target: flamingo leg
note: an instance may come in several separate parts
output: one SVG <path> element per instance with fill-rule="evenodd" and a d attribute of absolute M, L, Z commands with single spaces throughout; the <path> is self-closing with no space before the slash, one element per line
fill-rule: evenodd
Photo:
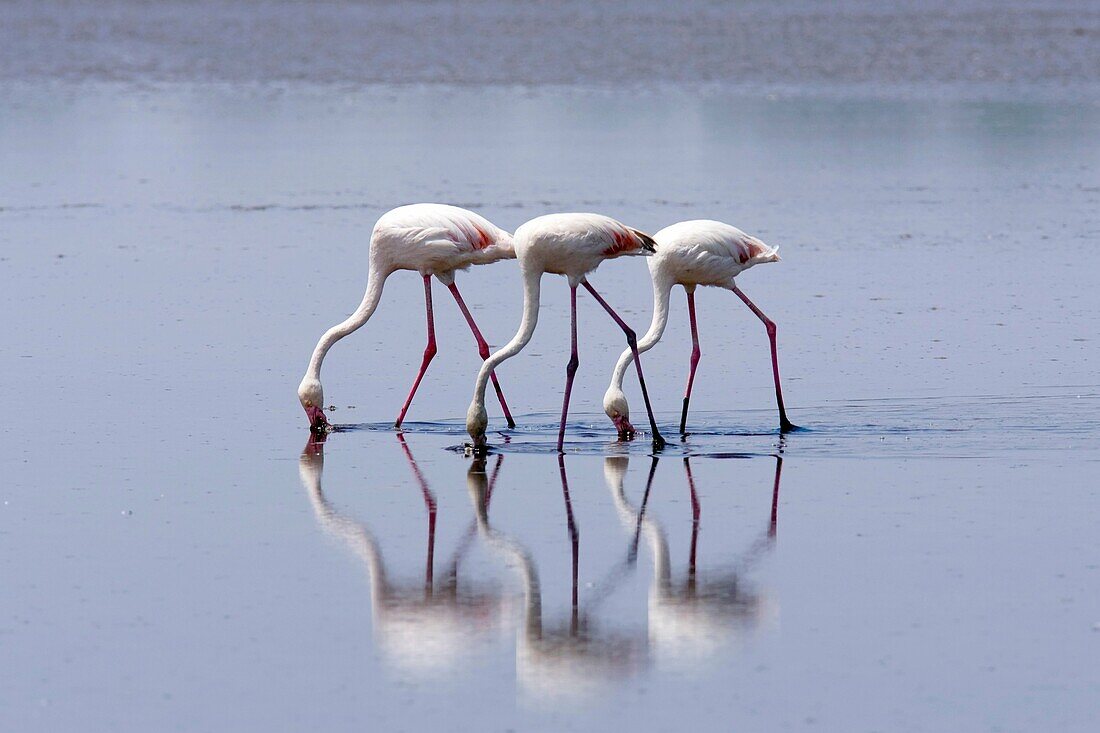
<path fill-rule="evenodd" d="M 655 454 L 652 458 L 645 489 L 638 513 L 633 540 L 629 556 L 632 564 L 636 558 L 640 539 L 640 535 L 650 495 L 657 466 L 659 459 Z"/>
<path fill-rule="evenodd" d="M 480 356 L 484 360 L 488 358 L 490 354 L 489 346 L 483 337 L 464 301 L 455 283 L 451 282 L 448 287 L 467 322 L 476 340 Z M 509 428 L 515 428 L 515 423 L 508 407 L 497 377 L 495 371 L 490 373 L 491 379 Z"/>
<path fill-rule="evenodd" d="M 776 340 L 776 324 L 771 320 L 734 284 L 730 288 L 764 324 L 766 328 L 770 342 L 772 363 L 776 397 L 779 411 L 781 432 L 791 431 L 798 427 L 788 420 L 785 410 L 781 387 Z"/>
<path fill-rule="evenodd" d="M 405 402 L 396 420 L 394 427 L 400 428 L 417 390 L 425 374 L 430 363 L 436 354 L 437 350 L 435 335 L 433 310 L 431 290 L 431 276 L 424 276 L 427 329 L 427 344 L 424 352 L 422 364 Z"/>
<path fill-rule="evenodd" d="M 425 505 L 428 512 L 428 538 L 425 582 L 426 586 L 426 593 L 430 596 L 433 589 L 434 549 L 437 506 L 436 500 L 416 462 L 402 434 L 398 434 L 398 439 L 416 480 L 420 487 Z"/>
<path fill-rule="evenodd" d="M 579 604 L 578 581 L 579 559 L 579 531 L 576 525 L 571 502 L 563 454 L 559 453 L 558 460 L 566 512 L 568 528 L 570 536 L 572 555 L 572 595 L 571 632 L 575 634 L 579 627 Z"/>
<path fill-rule="evenodd" d="M 583 285 L 619 326 L 623 330 L 632 353 L 634 362 L 652 430 L 652 444 L 654 450 L 661 450 L 665 445 L 665 441 L 661 435 L 657 426 L 652 409 L 651 403 L 645 383 L 640 362 L 640 356 L 638 351 L 636 334 L 618 315 L 590 284 L 585 280 Z"/>
<path fill-rule="evenodd" d="M 773 489 L 772 503 L 768 535 L 772 538 L 776 537 L 777 521 L 777 511 L 779 495 L 780 480 L 783 460 L 782 456 L 776 455 L 776 465 Z"/>
<path fill-rule="evenodd" d="M 689 488 L 693 519 L 692 532 L 689 555 L 688 586 L 694 591 L 696 579 L 697 544 L 700 521 L 700 506 L 690 465 L 689 457 L 684 457 L 684 464 Z"/>
<path fill-rule="evenodd" d="M 566 368 L 566 380 L 557 448 L 559 454 L 563 452 L 563 447 L 567 416 L 573 382 L 579 364 L 577 331 L 576 286 L 570 284 L 571 318 L 571 356 Z M 563 468 L 562 466 L 564 480 L 564 465 Z"/>
<path fill-rule="evenodd" d="M 680 427 L 680 435 L 686 435 L 686 422 L 691 394 L 696 371 L 701 355 L 699 343 L 694 298 L 694 292 L 689 290 L 687 296 L 691 335 L 693 346 L 690 359 L 690 369 L 684 397 Z"/>

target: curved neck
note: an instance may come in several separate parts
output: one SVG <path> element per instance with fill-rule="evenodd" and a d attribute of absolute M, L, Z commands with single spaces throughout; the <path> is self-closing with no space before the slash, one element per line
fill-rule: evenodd
<path fill-rule="evenodd" d="M 321 482 L 323 467 L 323 455 L 312 456 L 302 455 L 299 468 L 301 481 L 308 494 L 316 519 L 326 532 L 333 536 L 341 538 L 366 564 L 369 572 L 372 589 L 372 598 L 376 603 L 381 601 L 386 592 L 388 581 L 381 549 L 366 525 L 357 523 L 343 516 L 332 507 L 323 493 Z"/>
<path fill-rule="evenodd" d="M 492 528 L 489 523 L 486 506 L 482 502 L 477 511 L 477 521 L 480 533 L 487 539 L 492 549 L 502 555 L 511 567 L 517 572 L 524 589 L 524 633 L 528 638 L 537 639 L 542 635 L 541 594 L 541 586 L 537 567 L 531 555 L 519 542 Z"/>
<path fill-rule="evenodd" d="M 674 283 L 672 279 L 654 273 L 653 283 L 654 295 L 654 310 L 651 324 L 647 332 L 637 342 L 638 353 L 644 353 L 657 344 L 662 336 L 668 322 L 670 293 Z M 621 390 L 626 371 L 633 359 L 632 351 L 628 348 L 620 356 L 616 364 L 611 381 L 612 386 Z"/>
<path fill-rule="evenodd" d="M 666 594 L 671 583 L 670 553 L 667 539 L 660 525 L 648 514 L 643 515 L 642 510 L 631 505 L 625 494 L 624 487 L 624 480 L 629 458 L 609 458 L 605 459 L 605 480 L 610 490 L 621 520 L 630 531 L 644 531 L 653 556 L 654 568 L 653 587 L 659 594 Z"/>
<path fill-rule="evenodd" d="M 646 517 L 643 521 L 643 528 L 646 534 L 654 560 L 654 576 L 653 580 L 655 588 L 660 594 L 667 594 L 671 585 L 671 568 L 669 547 L 667 539 L 662 529 L 652 518 Z"/>
<path fill-rule="evenodd" d="M 653 558 L 653 576 L 651 589 L 659 596 L 667 595 L 671 585 L 671 568 L 669 544 L 664 530 L 651 513 L 644 513 L 644 501 L 642 509 L 635 509 L 626 502 L 624 494 L 623 501 L 633 513 L 638 532 L 644 532 Z"/>
<path fill-rule="evenodd" d="M 538 321 L 541 281 L 542 273 L 538 271 L 529 271 L 525 269 L 522 272 L 524 280 L 524 300 L 522 320 L 517 332 L 510 342 L 485 360 L 479 372 L 475 386 L 474 399 L 476 404 L 483 405 L 487 382 L 491 374 L 499 364 L 521 351 L 531 339 Z"/>
<path fill-rule="evenodd" d="M 306 373 L 306 377 L 319 378 L 322 363 L 328 351 L 336 342 L 360 328 L 372 315 L 380 300 L 385 280 L 390 273 L 382 271 L 372 261 L 366 290 L 362 300 L 355 312 L 344 321 L 328 329 L 318 342 L 312 354 Z"/>
<path fill-rule="evenodd" d="M 621 521 L 625 529 L 629 532 L 634 531 L 638 512 L 629 502 L 625 494 L 624 482 L 629 463 L 629 457 L 623 456 L 610 456 L 605 459 L 604 472 L 605 482 L 610 491 Z"/>

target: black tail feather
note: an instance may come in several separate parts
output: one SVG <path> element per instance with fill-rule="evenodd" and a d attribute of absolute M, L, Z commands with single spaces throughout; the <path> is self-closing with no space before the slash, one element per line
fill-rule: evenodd
<path fill-rule="evenodd" d="M 638 237 L 641 242 L 641 246 L 644 251 L 651 253 L 656 253 L 657 243 L 650 235 L 636 229 L 630 228 L 631 232 Z"/>

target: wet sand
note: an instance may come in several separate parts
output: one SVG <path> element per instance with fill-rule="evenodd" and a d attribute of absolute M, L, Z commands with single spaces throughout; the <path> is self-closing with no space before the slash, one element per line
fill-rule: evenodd
<path fill-rule="evenodd" d="M 1100 112 L 1086 104 L 755 97 L 726 89 L 622 91 L 570 88 L 109 85 L 6 85 L 0 125 L 0 302 L 8 315 L 0 378 L 10 401 L 0 498 L 0 650 L 0 728 L 16 730 L 271 730 L 453 727 L 531 730 L 790 728 L 826 730 L 1090 730 L 1099 687 L 1097 487 L 1100 387 L 1095 376 L 1100 174 Z M 402 402 L 423 350 L 422 288 L 414 275 L 394 276 L 373 321 L 331 351 L 322 374 L 338 432 L 311 446 L 294 391 L 319 332 L 355 307 L 366 279 L 366 241 L 376 216 L 400 202 L 436 199 L 473 207 L 507 229 L 548 210 L 595 209 L 649 230 L 695 216 L 723 218 L 779 246 L 784 261 L 746 272 L 740 285 L 779 324 L 780 358 L 791 418 L 808 430 L 779 438 L 764 329 L 732 295 L 704 290 L 697 295 L 703 353 L 687 439 L 673 440 L 654 466 L 646 440 L 620 445 L 598 406 L 623 337 L 586 296 L 580 299 L 581 360 L 564 471 L 552 451 L 568 342 L 566 284 L 549 278 L 536 339 L 499 374 L 520 426 L 510 434 L 491 403 L 493 452 L 482 469 L 456 450 L 479 358 L 459 314 L 436 287 L 440 352 L 412 408 L 403 441 L 386 427 Z M 663 429 L 674 435 L 690 351 L 683 296 L 677 291 L 666 339 L 642 358 Z M 492 345 L 503 344 L 518 325 L 519 277 L 510 262 L 461 274 L 458 281 Z M 648 324 L 652 297 L 643 260 L 608 262 L 591 279 L 639 330 Z"/>

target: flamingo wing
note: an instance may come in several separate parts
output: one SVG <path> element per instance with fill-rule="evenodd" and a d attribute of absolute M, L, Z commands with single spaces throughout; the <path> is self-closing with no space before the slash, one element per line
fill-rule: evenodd
<path fill-rule="evenodd" d="M 425 248 L 431 252 L 431 256 L 454 260 L 453 267 L 463 267 L 471 263 L 513 257 L 512 236 L 476 213 L 458 207 L 441 204 L 413 204 L 395 209 L 385 215 L 377 225 L 391 239 L 405 243 L 410 249 Z"/>
<path fill-rule="evenodd" d="M 600 250 L 602 256 L 610 258 L 628 254 L 653 254 L 656 250 L 656 243 L 653 238 L 641 231 L 627 226 L 618 221 L 605 216 L 593 214 L 578 215 L 590 230 L 590 239 Z"/>
<path fill-rule="evenodd" d="M 732 262 L 743 266 L 753 263 L 777 259 L 777 248 L 773 247 L 733 226 L 720 222 L 708 220 L 682 222 L 658 234 L 658 239 L 663 242 L 668 241 L 671 246 L 683 248 L 689 257 L 702 261 L 714 258 Z"/>

